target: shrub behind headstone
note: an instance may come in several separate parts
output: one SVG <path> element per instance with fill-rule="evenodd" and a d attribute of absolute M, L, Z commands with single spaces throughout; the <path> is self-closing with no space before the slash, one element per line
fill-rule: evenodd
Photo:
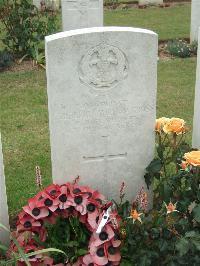
<path fill-rule="evenodd" d="M 45 36 L 54 32 L 55 30 L 55 18 L 54 13 L 46 13 L 48 12 L 39 13 L 37 8 L 31 3 L 27 0 L 19 1 L 16 0 L 12 1 L 5 1 L 4 5 L 0 5 L 0 22 L 2 22 L 6 32 L 2 41 L 13 53 L 19 56 L 28 55 L 26 56 L 34 57 L 35 51 L 39 47 L 42 51 L 44 48 L 43 41 Z"/>

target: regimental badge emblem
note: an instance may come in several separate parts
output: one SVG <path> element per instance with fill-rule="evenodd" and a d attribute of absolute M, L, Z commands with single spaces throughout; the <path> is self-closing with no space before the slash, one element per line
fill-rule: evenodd
<path fill-rule="evenodd" d="M 106 44 L 100 44 L 95 47 L 91 48 L 82 58 L 79 65 L 79 77 L 82 82 L 96 89 L 101 90 L 105 90 L 113 87 L 123 80 L 128 76 L 128 61 L 124 53 L 118 48 L 114 46 Z"/>

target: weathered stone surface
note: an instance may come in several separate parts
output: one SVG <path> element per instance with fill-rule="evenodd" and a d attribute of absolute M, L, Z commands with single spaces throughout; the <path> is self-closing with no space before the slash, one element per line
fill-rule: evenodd
<path fill-rule="evenodd" d="M 151 5 L 149 4 L 156 5 L 163 4 L 163 0 L 139 0 L 139 5 Z"/>
<path fill-rule="evenodd" d="M 7 201 L 6 188 L 4 172 L 3 159 L 2 149 L 1 138 L 1 133 L 0 135 L 0 223 L 9 228 L 9 221 L 8 210 Z M 0 228 L 0 242 L 5 243 L 3 244 L 8 244 L 9 240 L 9 233 L 4 230 L 5 229 Z"/>
<path fill-rule="evenodd" d="M 200 149 L 200 28 L 199 30 L 199 36 L 198 47 L 197 63 L 196 78 L 195 95 L 194 111 L 193 126 L 193 137 L 192 144 L 194 148 L 196 148 Z"/>
<path fill-rule="evenodd" d="M 61 1 L 62 11 L 62 21 L 63 31 L 77 29 L 91 27 L 96 27 L 103 26 L 103 0 L 63 0 Z"/>
<path fill-rule="evenodd" d="M 144 185 L 143 175 L 146 167 L 152 159 L 154 152 L 154 129 L 156 114 L 157 61 L 157 35 L 151 31 L 133 28 L 111 27 L 100 27 L 60 33 L 46 37 L 47 80 L 51 149 L 53 176 L 54 183 L 61 184 L 70 180 L 72 176 L 81 176 L 82 183 L 97 188 L 110 198 L 118 199 L 119 186 L 123 180 L 126 184 L 126 194 L 129 199 Z"/>
<path fill-rule="evenodd" d="M 198 30 L 200 26 L 200 1 L 198 0 L 192 0 L 191 7 L 191 24 L 190 39 L 191 43 L 194 41 L 198 41 Z"/>

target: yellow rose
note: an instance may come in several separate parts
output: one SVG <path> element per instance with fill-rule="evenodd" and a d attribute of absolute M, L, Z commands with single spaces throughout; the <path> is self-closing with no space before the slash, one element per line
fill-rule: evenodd
<path fill-rule="evenodd" d="M 171 133 L 181 134 L 185 133 L 186 129 L 185 122 L 183 119 L 177 118 L 172 118 L 168 120 L 165 124 L 163 128 L 163 131 L 168 134 Z"/>
<path fill-rule="evenodd" d="M 193 166 L 200 166 L 200 152 L 199 150 L 197 151 L 193 151 L 186 153 L 185 153 L 184 157 L 187 163 Z"/>
<path fill-rule="evenodd" d="M 160 132 L 161 132 L 166 122 L 169 121 L 169 118 L 163 117 L 156 119 L 155 131 Z"/>

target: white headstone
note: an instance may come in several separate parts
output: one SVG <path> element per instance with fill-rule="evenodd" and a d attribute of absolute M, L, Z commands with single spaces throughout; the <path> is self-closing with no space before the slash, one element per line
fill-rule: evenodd
<path fill-rule="evenodd" d="M 200 26 L 200 0 L 192 0 L 191 7 L 191 24 L 190 39 L 191 43 L 194 41 L 198 41 L 198 29 Z"/>
<path fill-rule="evenodd" d="M 157 34 L 151 31 L 141 29 L 121 27 L 101 27 L 64 32 L 46 37 L 47 80 L 51 149 L 52 166 L 54 183 L 61 184 L 70 180 L 72 176 L 80 176 L 83 183 L 98 189 L 110 198 L 118 199 L 120 186 L 123 180 L 127 184 L 126 194 L 129 199 L 144 185 L 144 177 L 145 168 L 153 158 L 154 152 L 154 128 L 156 116 L 157 59 Z"/>
<path fill-rule="evenodd" d="M 139 5 L 152 5 L 150 4 L 155 5 L 163 4 L 163 0 L 139 0 Z"/>
<path fill-rule="evenodd" d="M 63 0 L 61 1 L 62 11 L 62 23 L 63 31 L 77 29 L 91 27 L 98 27 L 103 26 L 103 0 Z"/>
<path fill-rule="evenodd" d="M 9 221 L 8 210 L 7 201 L 6 188 L 4 172 L 3 159 L 2 147 L 1 140 L 1 133 L 0 135 L 0 223 L 9 228 Z M 8 244 L 9 240 L 9 233 L 0 227 L 0 242 L 2 242 L 4 244 Z"/>
<path fill-rule="evenodd" d="M 193 137 L 192 144 L 193 148 L 197 148 L 200 149 L 200 27 L 199 29 L 199 33 L 198 48 L 197 63 L 196 78 L 195 95 L 194 110 L 193 127 Z"/>

